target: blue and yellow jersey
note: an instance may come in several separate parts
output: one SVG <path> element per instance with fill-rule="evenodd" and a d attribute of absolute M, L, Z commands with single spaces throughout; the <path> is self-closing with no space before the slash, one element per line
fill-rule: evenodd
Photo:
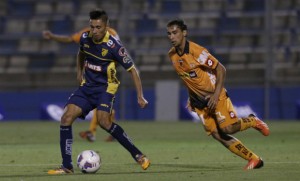
<path fill-rule="evenodd" d="M 84 77 L 83 81 L 81 85 L 93 86 L 106 85 L 108 86 L 108 89 L 112 89 L 112 91 L 108 90 L 108 92 L 116 93 L 115 92 L 117 88 L 120 83 L 117 78 L 116 73 L 116 64 L 121 65 L 128 71 L 134 67 L 133 61 L 127 52 L 127 51 L 120 41 L 118 40 L 107 31 L 102 41 L 100 42 L 94 42 L 90 33 L 88 31 L 83 33 L 80 39 L 80 51 L 85 54 L 84 67 Z"/>

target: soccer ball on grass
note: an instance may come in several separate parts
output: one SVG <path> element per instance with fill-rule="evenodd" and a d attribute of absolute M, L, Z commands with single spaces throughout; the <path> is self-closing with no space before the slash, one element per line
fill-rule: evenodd
<path fill-rule="evenodd" d="M 77 165 L 79 169 L 80 169 L 82 173 L 95 173 L 100 169 L 101 163 L 101 159 L 99 155 L 95 151 L 91 150 L 85 150 L 80 153 L 77 158 Z"/>

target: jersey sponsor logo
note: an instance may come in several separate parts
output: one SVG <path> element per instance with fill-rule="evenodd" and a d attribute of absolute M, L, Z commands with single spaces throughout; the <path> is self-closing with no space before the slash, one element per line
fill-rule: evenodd
<path fill-rule="evenodd" d="M 96 71 L 101 72 L 102 70 L 101 66 L 90 64 L 90 63 L 86 61 L 85 63 L 85 67 L 86 67 L 92 70 Z"/>
<path fill-rule="evenodd" d="M 100 106 L 108 108 L 110 107 L 106 104 L 100 104 Z"/>
<path fill-rule="evenodd" d="M 120 56 L 124 56 L 122 57 L 126 56 L 129 56 L 129 53 L 128 55 L 127 50 L 123 47 L 121 47 L 118 52 Z"/>
<path fill-rule="evenodd" d="M 129 55 L 127 51 L 124 47 L 121 47 L 118 52 L 120 56 L 124 57 L 123 58 L 123 62 L 126 63 L 130 63 L 132 60 Z"/>
<path fill-rule="evenodd" d="M 182 73 L 178 73 L 178 74 L 181 78 L 185 78 L 190 76 L 188 73 L 184 72 Z"/>
<path fill-rule="evenodd" d="M 213 64 L 213 61 L 210 59 L 208 59 L 206 63 L 210 68 Z"/>
<path fill-rule="evenodd" d="M 197 60 L 200 64 L 205 64 L 208 58 L 209 54 L 207 51 L 203 50 Z"/>
<path fill-rule="evenodd" d="M 131 62 L 131 58 L 126 56 L 123 58 L 123 62 L 126 63 L 130 63 Z"/>
<path fill-rule="evenodd" d="M 107 45 L 108 46 L 113 48 L 114 46 L 114 42 L 112 40 L 108 40 Z"/>
<path fill-rule="evenodd" d="M 112 68 L 108 71 L 110 71 L 111 79 L 110 83 L 111 82 L 117 84 L 119 83 L 118 79 L 116 77 L 116 70 Z"/>
<path fill-rule="evenodd" d="M 211 70 L 210 72 L 207 72 L 207 76 L 208 75 L 210 80 L 213 85 L 215 85 L 216 81 L 216 76 L 213 74 L 212 74 Z"/>
<path fill-rule="evenodd" d="M 183 67 L 183 61 L 184 60 L 180 59 L 178 61 L 181 67 L 182 65 Z"/>
<path fill-rule="evenodd" d="M 106 56 L 108 52 L 108 49 L 106 49 L 102 48 L 101 54 L 102 56 Z"/>
<path fill-rule="evenodd" d="M 84 44 L 84 48 L 89 48 L 89 45 L 88 44 Z"/>
<path fill-rule="evenodd" d="M 189 72 L 189 74 L 190 78 L 194 78 L 198 76 L 197 75 L 195 71 L 191 71 L 193 72 Z"/>
<path fill-rule="evenodd" d="M 231 118 L 236 118 L 236 116 L 234 112 L 232 111 L 230 111 L 229 114 Z"/>
<path fill-rule="evenodd" d="M 82 34 L 83 39 L 84 38 L 87 38 L 88 36 L 88 32 L 86 32 Z"/>

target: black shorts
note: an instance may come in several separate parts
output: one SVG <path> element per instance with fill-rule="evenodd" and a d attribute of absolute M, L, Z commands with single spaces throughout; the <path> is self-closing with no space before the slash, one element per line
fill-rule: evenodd
<path fill-rule="evenodd" d="M 107 86 L 100 86 L 94 87 L 80 86 L 76 91 L 72 93 L 67 102 L 66 105 L 70 104 L 74 104 L 82 109 L 83 114 L 79 117 L 83 119 L 84 119 L 87 114 L 92 110 L 96 108 L 99 110 L 105 111 L 111 113 L 113 105 L 115 99 L 115 95 L 107 92 Z"/>

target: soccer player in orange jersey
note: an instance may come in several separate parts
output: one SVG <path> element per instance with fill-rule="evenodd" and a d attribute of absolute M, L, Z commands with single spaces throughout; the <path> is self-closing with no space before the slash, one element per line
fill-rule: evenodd
<path fill-rule="evenodd" d="M 238 118 L 231 101 L 224 87 L 224 83 L 226 72 L 225 67 L 212 55 L 203 47 L 187 39 L 187 26 L 182 19 L 175 19 L 167 23 L 167 32 L 169 40 L 173 46 L 168 53 L 171 61 L 175 70 L 187 88 L 189 93 L 189 107 L 198 114 L 208 135 L 212 135 L 214 139 L 218 141 L 233 153 L 248 161 L 248 164 L 243 168 L 246 170 L 261 168 L 263 165 L 263 159 L 257 155 L 236 138 L 231 135 L 235 133 L 249 128 L 253 128 L 259 131 L 265 136 L 269 136 L 269 129 L 266 123 L 260 120 L 259 118 L 252 114 L 245 118 Z"/>
<path fill-rule="evenodd" d="M 55 34 L 48 30 L 43 31 L 42 33 L 44 38 L 47 39 L 52 40 L 63 43 L 74 43 L 79 44 L 80 38 L 83 32 L 89 31 L 91 27 L 87 27 L 73 34 L 69 35 L 63 35 Z M 90 123 L 90 126 L 88 131 L 83 131 L 79 133 L 80 137 L 84 138 L 82 139 L 87 139 L 88 141 L 93 142 L 96 140 L 96 131 L 98 126 L 96 112 L 96 108 L 93 112 L 93 117 Z M 109 27 L 107 27 L 107 31 L 113 36 L 117 39 L 120 40 L 120 39 L 117 33 L 113 28 Z M 115 140 L 110 134 L 105 140 L 105 141 L 110 142 Z M 115 112 L 116 111 L 112 110 L 111 117 L 111 121 L 115 122 Z"/>

